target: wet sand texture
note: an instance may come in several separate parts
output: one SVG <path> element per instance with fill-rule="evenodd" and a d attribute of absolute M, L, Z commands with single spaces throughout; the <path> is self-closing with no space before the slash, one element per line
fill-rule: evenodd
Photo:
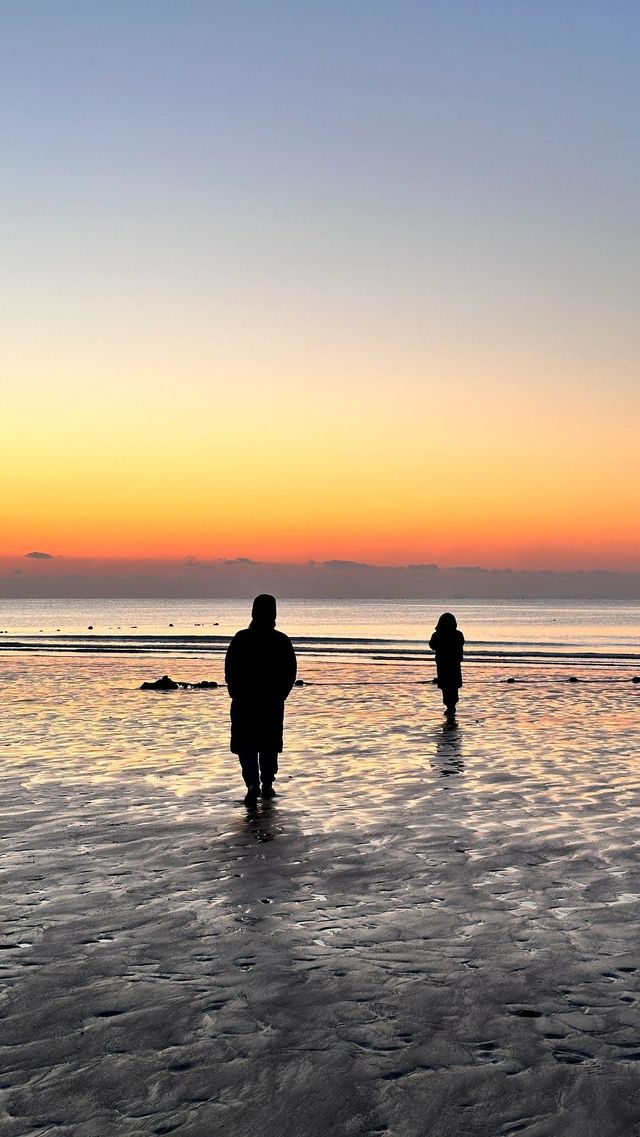
<path fill-rule="evenodd" d="M 278 800 L 247 813 L 235 759 L 227 751 L 226 692 L 140 693 L 140 662 L 33 658 L 4 665 L 0 835 L 3 923 L 0 956 L 0 1135 L 90 1137 L 317 1135 L 627 1137 L 640 1133 L 639 692 L 602 683 L 501 685 L 491 670 L 469 676 L 456 729 L 443 725 L 437 690 L 402 686 L 403 667 L 383 672 L 399 686 L 311 686 L 292 693 Z M 211 677 L 211 661 L 189 661 L 192 678 Z M 328 672 L 318 662 L 315 677 L 341 678 L 339 662 Z M 162 669 L 180 673 L 179 660 Z"/>

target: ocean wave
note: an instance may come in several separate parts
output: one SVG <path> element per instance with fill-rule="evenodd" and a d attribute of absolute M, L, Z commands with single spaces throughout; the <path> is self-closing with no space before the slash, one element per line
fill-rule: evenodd
<path fill-rule="evenodd" d="M 183 655 L 206 654 L 220 655 L 226 651 L 230 637 L 222 635 L 196 634 L 87 635 L 66 633 L 57 635 L 26 635 L 10 639 L 0 639 L 0 652 L 12 652 L 106 654 L 178 654 Z M 465 650 L 465 661 L 477 663 L 502 662 L 559 662 L 635 663 L 640 660 L 640 653 L 614 649 L 590 650 L 574 643 L 564 642 L 554 643 L 522 640 L 510 641 L 469 641 Z M 333 637 L 299 636 L 292 638 L 298 654 L 331 657 L 358 656 L 372 658 L 379 662 L 401 662 L 405 660 L 433 660 L 434 656 L 422 640 L 391 640 L 369 637 Z"/>

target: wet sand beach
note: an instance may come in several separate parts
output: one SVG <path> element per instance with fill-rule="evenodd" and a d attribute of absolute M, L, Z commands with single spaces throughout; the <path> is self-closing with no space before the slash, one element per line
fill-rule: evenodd
<path fill-rule="evenodd" d="M 571 685 L 565 669 L 520 668 L 512 686 L 500 665 L 468 667 L 456 726 L 444 724 L 438 691 L 416 680 L 413 664 L 306 659 L 302 675 L 313 682 L 291 694 L 277 800 L 246 811 L 237 761 L 228 751 L 227 691 L 140 692 L 139 683 L 167 671 L 177 679 L 220 679 L 220 661 L 197 656 L 154 659 L 36 655 L 0 658 L 3 697 L 0 798 L 3 933 L 0 945 L 0 1132 L 3 1137 L 43 1134 L 59 1137 L 118 1137 L 300 1134 L 573 1137 L 625 1137 L 640 1132 L 640 689 L 627 670 L 592 667 Z"/>

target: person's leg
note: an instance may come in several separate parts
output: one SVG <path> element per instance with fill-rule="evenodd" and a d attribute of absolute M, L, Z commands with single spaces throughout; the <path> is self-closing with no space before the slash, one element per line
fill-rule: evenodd
<path fill-rule="evenodd" d="M 242 771 L 243 778 L 247 789 L 247 798 L 257 799 L 259 788 L 259 777 L 258 754 L 256 751 L 244 751 L 238 755 Z"/>
<path fill-rule="evenodd" d="M 445 706 L 447 715 L 454 715 L 456 706 L 458 701 L 458 689 L 454 687 L 442 688 L 443 702 Z"/>
<path fill-rule="evenodd" d="M 261 751 L 259 757 L 259 762 L 263 797 L 273 796 L 275 792 L 272 784 L 278 770 L 278 755 L 277 751 Z"/>

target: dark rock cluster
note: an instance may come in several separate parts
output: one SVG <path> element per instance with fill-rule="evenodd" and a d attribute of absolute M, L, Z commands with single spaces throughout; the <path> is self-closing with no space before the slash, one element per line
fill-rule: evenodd
<path fill-rule="evenodd" d="M 159 679 L 151 682 L 146 681 L 141 684 L 140 690 L 150 690 L 163 691 L 181 689 L 212 689 L 221 686 L 215 681 L 211 681 L 203 680 L 195 683 L 176 681 L 171 678 L 166 674 Z"/>

